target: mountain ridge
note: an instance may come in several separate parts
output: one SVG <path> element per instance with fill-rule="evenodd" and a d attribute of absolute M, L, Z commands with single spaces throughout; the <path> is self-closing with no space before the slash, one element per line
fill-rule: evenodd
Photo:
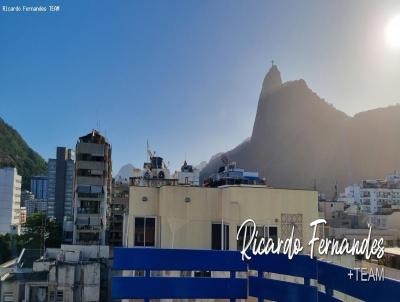
<path fill-rule="evenodd" d="M 0 167 L 16 167 L 19 173 L 22 177 L 22 189 L 30 189 L 30 177 L 36 175 L 47 174 L 47 165 L 44 159 L 35 151 L 30 147 L 18 132 L 18 131 L 8 124 L 0 117 Z"/>
<path fill-rule="evenodd" d="M 397 139 L 400 135 L 400 106 L 396 105 L 360 112 L 352 117 L 334 107 L 311 90 L 303 79 L 276 84 L 280 78 L 280 71 L 273 65 L 263 81 L 252 133 L 249 141 L 245 141 L 226 153 L 229 158 L 237 162 L 239 167 L 259 171 L 262 177 L 266 177 L 268 184 L 274 187 L 282 187 L 298 189 L 312 189 L 316 185 L 319 190 L 331 196 L 337 182 L 339 188 L 369 178 L 380 178 L 400 167 L 400 160 L 394 155 L 400 153 L 400 143 Z M 215 172 L 222 163 L 215 156 L 201 172 L 202 179 Z M 381 146 L 391 146 L 389 150 Z"/>

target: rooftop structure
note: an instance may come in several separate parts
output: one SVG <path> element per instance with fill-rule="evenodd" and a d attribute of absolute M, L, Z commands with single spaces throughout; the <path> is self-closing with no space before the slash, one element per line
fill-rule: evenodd
<path fill-rule="evenodd" d="M 143 164 L 143 169 L 134 169 L 133 173 L 133 177 L 130 178 L 130 185 L 135 186 L 142 186 L 159 187 L 165 185 L 176 185 L 178 180 L 172 177 L 167 164 L 163 158 L 155 155 L 155 152 L 151 151 L 149 146 L 147 143 L 147 152 L 148 160 Z"/>
<path fill-rule="evenodd" d="M 223 158 L 222 160 L 225 165 L 220 167 L 217 173 L 214 174 L 204 181 L 204 186 L 211 187 L 217 187 L 227 185 L 256 185 L 265 186 L 265 180 L 261 179 L 258 172 L 248 171 L 243 170 L 245 169 L 238 168 L 236 162 Z"/>
<path fill-rule="evenodd" d="M 47 248 L 43 256 L 40 250 L 30 250 L 24 249 L 18 258 L 0 267 L 0 301 L 69 301 L 73 302 L 100 301 L 109 301 L 108 266 L 109 250 L 108 246 L 92 246 L 62 245 L 61 248 Z"/>
<path fill-rule="evenodd" d="M 180 171 L 176 171 L 173 178 L 176 178 L 177 180 L 178 185 L 184 185 L 199 186 L 200 183 L 199 180 L 200 171 L 187 163 L 186 159 L 183 164 Z"/>

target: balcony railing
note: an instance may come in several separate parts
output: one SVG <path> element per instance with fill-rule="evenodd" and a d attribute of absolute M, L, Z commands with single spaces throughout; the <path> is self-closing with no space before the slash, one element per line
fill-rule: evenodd
<path fill-rule="evenodd" d="M 240 252 L 233 251 L 192 250 L 140 248 L 115 248 L 113 270 L 128 270 L 145 271 L 144 277 L 118 276 L 112 278 L 112 299 L 143 299 L 147 302 L 151 299 L 228 299 L 232 302 L 236 299 L 246 299 L 250 297 L 254 297 L 261 301 L 265 299 L 276 301 L 341 301 L 349 296 L 366 301 L 397 301 L 400 296 L 400 282 L 386 278 L 382 281 L 361 282 L 356 280 L 357 271 L 311 258 L 307 256 L 296 256 L 290 261 L 286 255 L 269 255 L 255 256 L 248 262 L 242 261 Z M 228 277 L 173 277 L 155 276 L 163 271 L 206 271 L 229 272 Z M 271 278 L 271 273 L 286 276 L 282 279 Z M 292 279 L 302 279 L 303 282 L 287 281 L 288 276 Z M 349 279 L 349 272 L 353 273 L 353 278 Z"/>

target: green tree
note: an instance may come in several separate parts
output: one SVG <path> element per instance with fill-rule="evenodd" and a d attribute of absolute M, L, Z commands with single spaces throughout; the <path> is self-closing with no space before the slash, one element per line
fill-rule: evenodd
<path fill-rule="evenodd" d="M 43 249 L 49 247 L 60 247 L 61 241 L 61 228 L 59 224 L 53 219 L 49 219 L 45 213 L 38 212 L 33 214 L 28 217 L 26 222 L 23 226 L 24 232 L 22 236 L 22 240 L 25 248 L 39 249 Z"/>
<path fill-rule="evenodd" d="M 5 235 L 0 235 L 0 264 L 12 259 L 13 258 L 18 257 L 23 247 L 24 243 L 21 236 L 9 234 L 3 234 Z"/>
<path fill-rule="evenodd" d="M 10 239 L 8 234 L 2 235 L 0 233 L 0 263 L 3 263 L 7 261 L 11 258 L 10 243 Z"/>

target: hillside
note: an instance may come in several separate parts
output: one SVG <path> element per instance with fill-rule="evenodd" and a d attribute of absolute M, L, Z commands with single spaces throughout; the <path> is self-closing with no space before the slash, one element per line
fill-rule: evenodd
<path fill-rule="evenodd" d="M 400 106 L 393 106 L 386 108 L 381 108 L 360 113 L 352 117 L 348 116 L 323 100 L 309 88 L 304 80 L 299 80 L 282 83 L 279 70 L 274 64 L 265 78 L 262 87 L 252 134 L 249 139 L 227 153 L 228 157 L 237 162 L 240 167 L 250 170 L 258 170 L 270 186 L 292 188 L 313 188 L 315 184 L 320 191 L 332 196 L 336 181 L 340 191 L 347 185 L 358 182 L 363 179 L 374 178 L 380 178 L 400 167 Z M 201 176 L 205 177 L 216 170 L 221 164 L 220 158 L 213 158 L 201 172 Z"/>
<path fill-rule="evenodd" d="M 47 167 L 46 163 L 41 156 L 31 149 L 18 132 L 6 123 L 0 117 L 0 167 L 10 166 L 17 168 L 19 174 L 23 176 L 22 185 L 23 189 L 29 189 L 30 185 L 30 177 L 34 175 L 47 174 Z"/>

